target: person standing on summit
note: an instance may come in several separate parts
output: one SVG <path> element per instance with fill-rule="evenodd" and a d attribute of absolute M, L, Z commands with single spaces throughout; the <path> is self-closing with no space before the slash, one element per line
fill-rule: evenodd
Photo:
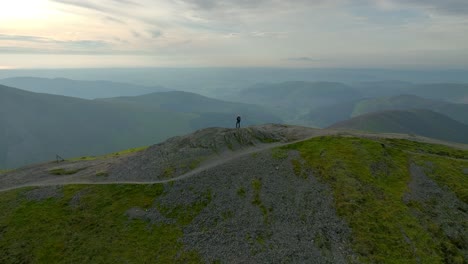
<path fill-rule="evenodd" d="M 236 120 L 237 120 L 236 124 L 236 128 L 240 128 L 240 125 L 241 119 L 240 115 L 238 115 Z"/>

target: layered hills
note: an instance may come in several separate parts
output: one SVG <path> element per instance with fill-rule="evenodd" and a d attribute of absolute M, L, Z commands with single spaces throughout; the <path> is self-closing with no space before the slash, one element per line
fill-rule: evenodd
<path fill-rule="evenodd" d="M 345 102 L 349 100 L 362 98 L 362 94 L 351 87 L 341 83 L 329 82 L 310 82 L 293 81 L 270 84 L 258 84 L 243 90 L 233 99 L 241 102 L 256 103 L 268 107 L 269 110 L 286 120 L 292 121 L 301 115 L 306 113 L 314 108 Z"/>
<path fill-rule="evenodd" d="M 434 144 L 430 139 L 398 134 L 389 135 L 314 129 L 280 125 L 265 125 L 239 129 L 209 128 L 142 149 L 117 153 L 100 157 L 84 157 L 59 163 L 44 163 L 4 173 L 0 178 L 2 189 L 0 193 L 0 263 L 32 262 L 133 262 L 210 263 L 427 263 L 463 263 L 468 257 L 466 226 L 468 195 L 467 191 L 468 145 Z"/>
<path fill-rule="evenodd" d="M 468 124 L 468 104 L 454 103 L 424 98 L 418 96 L 405 94 L 395 96 L 370 98 L 356 100 L 320 107 L 314 109 L 300 118 L 306 123 L 320 127 L 326 127 L 338 122 L 369 113 L 391 110 L 401 110 L 424 109 L 436 112 L 447 116 L 457 121 Z"/>
<path fill-rule="evenodd" d="M 87 155 L 100 155 L 118 150 L 160 142 L 172 136 L 184 134 L 202 127 L 211 126 L 234 126 L 236 113 L 245 117 L 243 124 L 255 124 L 280 121 L 280 119 L 255 106 L 238 103 L 231 103 L 212 99 L 190 93 L 167 92 L 150 94 L 143 97 L 102 100 L 89 100 L 55 95 L 34 93 L 0 85 L 0 168 L 11 168 L 52 159 L 58 154 L 63 157 L 69 157 Z M 144 101 L 148 98 L 155 101 Z M 232 111 L 229 115 L 226 110 Z M 173 103 L 176 101 L 185 103 Z"/>
<path fill-rule="evenodd" d="M 329 128 L 338 129 L 348 129 L 375 132 L 414 134 L 437 139 L 456 142 L 468 143 L 468 125 L 461 123 L 441 114 L 427 110 L 391 110 L 361 115 L 351 119 L 334 124 Z"/>
<path fill-rule="evenodd" d="M 14 77 L 12 78 L 0 79 L 0 84 L 7 86 L 14 87 L 31 92 L 53 94 L 86 99 L 105 98 L 120 96 L 134 96 L 146 94 L 154 92 L 158 92 L 169 91 L 165 88 L 156 86 L 152 87 L 126 83 L 107 81 L 97 81 L 75 80 L 64 78 L 56 78 L 52 79 L 32 77 Z"/>

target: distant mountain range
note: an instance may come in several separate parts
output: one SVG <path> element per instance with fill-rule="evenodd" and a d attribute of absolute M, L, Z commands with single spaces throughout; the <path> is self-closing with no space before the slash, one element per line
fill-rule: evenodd
<path fill-rule="evenodd" d="M 53 79 L 29 77 L 14 77 L 0 80 L 0 84 L 25 90 L 38 93 L 43 93 L 68 96 L 86 99 L 104 98 L 120 96 L 136 96 L 156 92 L 169 91 L 169 89 L 157 86 L 151 87 L 132 84 L 107 81 L 94 81 L 74 80 L 63 78 L 57 78 Z"/>
<path fill-rule="evenodd" d="M 460 104 L 468 103 L 468 84 L 453 84 L 447 83 L 425 84 L 417 84 L 399 81 L 386 81 L 355 83 L 350 85 L 334 82 L 309 82 L 296 81 L 292 82 L 258 84 L 240 91 L 236 96 L 229 97 L 230 100 L 260 104 L 267 107 L 288 122 L 298 124 L 325 127 L 339 121 L 345 120 L 359 114 L 390 109 L 410 109 L 422 104 L 422 108 L 428 109 L 447 114 L 460 121 L 468 121 L 467 115 L 461 116 L 459 108 L 466 108 Z M 459 104 L 456 106 L 449 106 L 448 103 Z M 372 110 L 371 104 L 375 105 Z"/>
<path fill-rule="evenodd" d="M 171 112 L 182 113 L 191 113 L 197 116 L 190 121 L 191 128 L 198 129 L 214 126 L 231 127 L 234 116 L 240 115 L 243 120 L 242 125 L 245 126 L 269 122 L 282 122 L 280 119 L 262 107 L 252 104 L 236 103 L 214 99 L 203 96 L 193 93 L 177 91 L 172 92 L 156 93 L 133 97 L 119 97 L 99 100 L 105 102 L 111 102 L 116 104 L 137 105 L 146 109 L 157 109 Z"/>
<path fill-rule="evenodd" d="M 404 111 L 398 110 L 392 110 L 373 113 L 362 115 L 333 125 L 328 128 L 335 129 L 345 129 L 366 131 L 373 132 L 399 133 L 406 134 L 413 134 L 448 141 L 464 143 L 468 143 L 468 125 L 456 121 L 444 115 L 428 110 L 408 110 Z"/>
<path fill-rule="evenodd" d="M 33 93 L 0 85 L 0 168 L 10 168 L 54 159 L 56 154 L 66 157 L 72 157 L 84 155 L 97 155 L 137 146 L 147 145 L 160 142 L 170 137 L 186 133 L 207 126 L 220 126 L 233 127 L 235 123 L 235 117 L 239 114 L 244 117 L 242 125 L 276 122 L 282 121 L 259 107 L 245 104 L 225 102 L 190 93 L 176 92 L 155 93 L 134 98 L 128 97 L 100 100 L 88 100 L 56 95 Z"/>
<path fill-rule="evenodd" d="M 315 108 L 345 102 L 349 100 L 362 98 L 361 93 L 351 87 L 341 83 L 327 82 L 308 82 L 297 81 L 293 82 L 286 82 L 271 84 L 258 84 L 246 89 L 240 91 L 236 97 L 230 99 L 241 102 L 260 104 L 269 108 L 268 109 L 285 120 L 293 123 L 300 116 Z"/>
<path fill-rule="evenodd" d="M 363 114 L 388 110 L 426 109 L 443 114 L 457 121 L 468 124 L 468 104 L 452 103 L 423 98 L 413 95 L 400 95 L 392 97 L 384 97 L 356 100 L 313 109 L 301 118 L 306 123 L 320 127 L 326 127 L 337 122 L 343 121 Z"/>
<path fill-rule="evenodd" d="M 377 81 L 373 82 L 363 82 L 350 85 L 360 92 L 366 97 L 389 97 L 404 94 L 415 95 L 423 98 L 446 101 L 456 103 L 468 103 L 468 84 L 464 83 L 437 83 L 417 84 L 408 82 L 396 81 Z"/>

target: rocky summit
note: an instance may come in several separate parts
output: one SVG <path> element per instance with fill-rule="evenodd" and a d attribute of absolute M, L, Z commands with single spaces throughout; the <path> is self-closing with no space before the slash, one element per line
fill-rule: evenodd
<path fill-rule="evenodd" d="M 172 138 L 162 143 L 145 148 L 129 150 L 98 157 L 79 157 L 61 162 L 48 162 L 4 172 L 0 175 L 0 263 L 299 263 L 466 263 L 468 256 L 467 237 L 468 201 L 468 149 L 466 145 L 455 145 L 419 137 L 395 134 L 376 134 L 317 129 L 279 125 L 265 125 L 238 129 L 209 128 L 184 136 Z"/>

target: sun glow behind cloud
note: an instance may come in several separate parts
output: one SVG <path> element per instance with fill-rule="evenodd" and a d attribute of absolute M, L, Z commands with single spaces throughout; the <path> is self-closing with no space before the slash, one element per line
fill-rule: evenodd
<path fill-rule="evenodd" d="M 45 19 L 49 15 L 51 10 L 49 1 L 43 0 L 15 0 L 13 1 L 2 1 L 1 5 L 0 14 L 0 21 L 14 21 L 18 22 L 27 21 L 33 21 L 39 19 Z"/>
<path fill-rule="evenodd" d="M 293 0 L 289 1 L 269 0 L 239 1 L 235 0 L 101 0 L 0 0 L 0 56 L 3 60 L 2 64 L 17 67 L 65 67 L 152 66 L 281 66 L 304 67 L 364 67 L 437 66 L 468 67 L 463 61 L 468 61 L 468 37 L 465 33 L 468 25 L 468 7 L 460 0 L 449 0 L 443 3 L 432 0 L 380 0 L 376 1 L 364 0 Z M 293 58 L 314 58 L 310 60 L 299 60 Z M 27 58 L 43 58 L 33 60 Z"/>

